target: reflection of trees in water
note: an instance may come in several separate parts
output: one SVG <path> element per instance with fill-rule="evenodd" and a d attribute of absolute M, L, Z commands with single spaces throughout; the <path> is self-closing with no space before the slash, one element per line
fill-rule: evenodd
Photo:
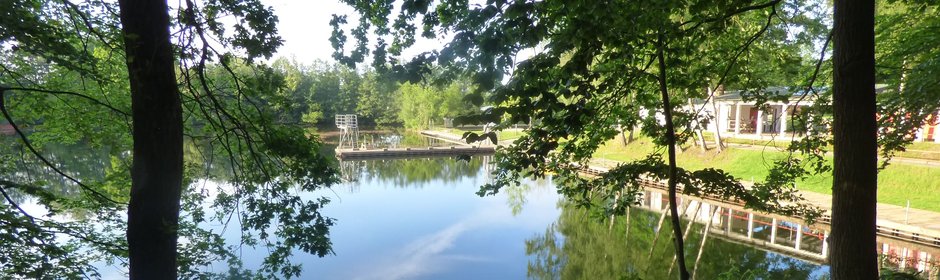
<path fill-rule="evenodd" d="M 528 267 L 529 278 L 546 279 L 666 279 L 675 278 L 675 273 L 668 275 L 674 252 L 672 242 L 658 242 L 650 259 L 649 254 L 652 241 L 656 234 L 654 229 L 658 221 L 658 214 L 640 209 L 631 209 L 629 240 L 626 239 L 626 228 L 624 219 L 620 216 L 611 231 L 600 219 L 603 215 L 563 204 L 562 213 L 557 222 L 550 226 L 544 233 L 526 240 L 526 253 L 531 258 Z M 781 255 L 767 252 L 736 243 L 728 242 L 711 236 L 706 244 L 696 278 L 701 279 L 808 279 L 818 266 Z M 702 236 L 702 225 L 695 224 L 692 231 L 697 233 L 690 236 L 686 259 L 695 259 Z M 669 223 L 664 223 L 663 232 L 670 233 Z"/>
<path fill-rule="evenodd" d="M 507 199 L 507 205 L 514 216 L 519 214 L 522 210 L 527 202 L 526 196 L 535 189 L 546 189 L 550 187 L 553 187 L 551 178 L 537 178 L 539 179 L 526 180 L 517 185 L 505 187 L 502 191 L 506 193 Z"/>
<path fill-rule="evenodd" d="M 360 138 L 358 142 L 369 149 L 419 147 L 429 147 L 448 146 L 452 145 L 451 143 L 428 137 L 416 132 L 407 130 L 400 130 L 398 131 L 360 131 Z M 330 133 L 323 136 L 324 143 L 335 147 L 339 141 L 339 134 Z"/>
<path fill-rule="evenodd" d="M 426 183 L 435 180 L 449 183 L 468 178 L 478 177 L 484 165 L 488 160 L 481 157 L 474 157 L 468 161 L 449 158 L 388 159 L 355 161 L 344 161 L 340 162 L 343 178 L 352 182 L 363 180 L 376 180 L 384 182 L 388 182 L 397 187 L 413 187 L 422 186 Z"/>
<path fill-rule="evenodd" d="M 46 144 L 41 150 L 42 155 L 62 171 L 87 185 L 92 185 L 111 195 L 118 196 L 128 191 L 130 186 L 129 177 L 130 155 L 129 151 L 122 151 L 106 147 L 95 147 L 81 143 L 70 145 Z M 59 196 L 77 198 L 81 192 L 73 182 L 55 172 L 30 153 L 18 142 L 11 138 L 2 138 L 0 142 L 0 156 L 3 160 L 0 170 L 0 179 L 18 184 L 40 187 Z M 220 148 L 192 141 L 185 141 L 184 154 L 191 179 L 200 178 L 227 182 L 233 179 L 231 161 Z M 11 194 L 20 203 L 25 198 L 14 190 Z"/>
<path fill-rule="evenodd" d="M 58 174 L 25 149 L 20 143 L 11 138 L 0 139 L 0 158 L 4 162 L 0 166 L 0 180 L 10 182 L 19 185 L 40 187 L 49 192 L 58 196 L 70 198 L 77 198 L 81 192 L 77 186 L 66 178 Z M 118 151 L 113 151 L 107 147 L 101 147 L 93 148 L 83 144 L 67 145 L 58 145 L 46 144 L 41 149 L 42 155 L 60 170 L 82 182 L 100 182 L 116 168 L 120 168 L 122 161 L 127 158 Z M 15 188 L 11 188 L 10 194 L 19 204 L 26 200 L 24 195 Z"/>

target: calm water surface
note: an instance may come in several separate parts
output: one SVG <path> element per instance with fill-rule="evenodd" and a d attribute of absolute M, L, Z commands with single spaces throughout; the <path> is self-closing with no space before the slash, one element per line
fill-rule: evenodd
<path fill-rule="evenodd" d="M 513 208 L 523 203 L 520 197 L 512 197 L 505 192 L 501 195 L 482 198 L 474 194 L 487 178 L 479 158 L 469 163 L 452 159 L 412 160 L 344 162 L 344 172 L 359 172 L 352 182 L 347 182 L 321 194 L 335 199 L 323 212 L 338 220 L 331 233 L 336 255 L 320 259 L 314 257 L 303 261 L 306 273 L 328 279 L 518 279 L 526 277 L 526 264 L 530 258 L 526 255 L 525 240 L 540 232 L 557 219 L 560 211 L 556 206 L 559 199 L 549 181 L 526 181 L 525 206 L 514 213 Z"/>
<path fill-rule="evenodd" d="M 480 197 L 474 193 L 489 179 L 489 158 L 477 157 L 468 162 L 451 158 L 350 161 L 340 163 L 345 182 L 330 189 L 304 194 L 305 198 L 329 197 L 332 201 L 322 210 L 324 214 L 337 220 L 330 232 L 335 254 L 320 258 L 297 251 L 291 261 L 304 265 L 301 279 L 633 279 L 669 279 L 677 277 L 675 271 L 670 272 L 673 248 L 669 236 L 669 223 L 665 223 L 662 236 L 653 247 L 659 213 L 636 209 L 631 212 L 629 225 L 621 216 L 612 227 L 600 214 L 568 206 L 556 192 L 552 179 L 524 181 L 522 185 L 504 190 L 496 196 Z M 697 272 L 700 279 L 813 279 L 827 276 L 827 267 L 728 241 L 710 235 L 707 240 Z M 702 237 L 702 225 L 696 225 L 687 241 L 687 261 L 691 271 Z M 254 249 L 243 247 L 240 253 L 247 268 L 257 268 L 267 253 L 263 248 Z M 416 136 L 407 136 L 388 140 L 375 138 L 375 143 L 385 141 L 393 145 L 428 145 L 427 140 Z M 102 265 L 104 279 L 120 279 L 125 277 L 126 268 Z M 230 242 L 238 239 L 236 229 L 224 233 Z M 92 168 L 104 164 L 75 161 L 78 166 Z M 211 270 L 226 271 L 225 265 L 215 265 Z"/>
<path fill-rule="evenodd" d="M 342 162 L 344 175 L 348 181 L 332 189 L 313 194 L 334 198 L 323 212 L 338 220 L 331 233 L 336 255 L 320 258 L 300 254 L 293 260 L 304 264 L 303 278 L 336 279 L 627 279 L 635 277 L 646 279 L 674 278 L 676 272 L 668 273 L 672 257 L 672 246 L 668 235 L 662 236 L 650 255 L 659 213 L 637 210 L 632 213 L 628 238 L 625 220 L 618 220 L 613 229 L 595 213 L 567 206 L 556 192 L 551 180 L 525 181 L 522 186 L 508 189 L 495 196 L 479 197 L 475 193 L 488 179 L 487 158 L 477 158 L 469 162 L 439 158 Z M 699 265 L 700 279 L 739 279 L 743 276 L 766 279 L 811 279 L 825 276 L 826 267 L 710 237 Z M 690 246 L 688 261 L 691 267 L 697 253 L 697 246 Z M 699 244 L 701 237 L 698 232 L 689 237 L 688 244 Z"/>

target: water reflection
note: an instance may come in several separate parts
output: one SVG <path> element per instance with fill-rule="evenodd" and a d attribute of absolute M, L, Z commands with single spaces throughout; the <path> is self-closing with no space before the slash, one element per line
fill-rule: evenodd
<path fill-rule="evenodd" d="M 521 200 L 506 193 L 493 197 L 478 197 L 475 193 L 480 185 L 486 182 L 485 158 L 475 158 L 468 162 L 447 158 L 434 159 L 382 160 L 354 162 L 358 168 L 346 169 L 357 173 L 357 180 L 345 182 L 331 192 L 315 194 L 334 197 L 334 201 L 324 210 L 326 215 L 337 218 L 338 222 L 331 234 L 336 254 L 322 259 L 303 257 L 307 277 L 325 279 L 518 279 L 526 277 L 525 264 L 528 260 L 523 247 L 525 238 L 542 229 L 560 215 L 556 205 L 558 197 L 549 181 L 526 181 L 523 187 L 513 189 L 524 193 L 525 199 Z M 520 211 L 514 211 L 512 205 L 519 205 Z"/>
<path fill-rule="evenodd" d="M 664 223 L 662 230 L 655 230 L 660 218 L 659 213 L 639 208 L 632 209 L 628 221 L 622 217 L 617 219 L 612 226 L 598 221 L 601 214 L 563 204 L 561 217 L 543 232 L 526 241 L 526 251 L 532 258 L 528 265 L 528 274 L 533 279 L 667 279 L 676 277 L 673 258 L 673 245 L 669 241 L 671 230 L 669 223 Z M 696 272 L 696 279 L 816 279 L 826 276 L 826 267 L 779 254 L 756 249 L 749 246 L 710 236 L 706 242 Z M 689 247 L 686 258 L 691 270 L 699 251 L 697 245 L 702 243 L 704 225 L 694 224 L 692 233 L 686 241 Z"/>
<path fill-rule="evenodd" d="M 391 149 L 398 148 L 439 147 L 444 146 L 452 146 L 455 144 L 438 139 L 426 137 L 416 132 L 408 130 L 368 130 L 359 132 L 359 137 L 355 143 L 359 143 L 356 148 L 367 149 L 380 149 L 387 148 Z M 340 133 L 333 131 L 318 132 L 325 144 L 330 145 L 334 147 L 339 144 Z"/>
<path fill-rule="evenodd" d="M 448 158 L 358 161 L 343 161 L 345 175 L 356 177 L 327 192 L 310 194 L 310 198 L 324 195 L 334 198 L 323 213 L 338 220 L 331 233 L 336 255 L 321 259 L 299 254 L 296 261 L 304 264 L 304 278 L 335 279 L 518 279 L 526 277 L 536 279 L 668 279 L 676 277 L 669 222 L 656 229 L 666 204 L 663 194 L 647 190 L 643 206 L 632 208 L 629 218 L 617 217 L 612 225 L 604 220 L 603 214 L 569 206 L 557 195 L 551 180 L 525 181 L 523 185 L 507 189 L 494 197 L 479 197 L 474 194 L 479 186 L 488 180 L 489 157 L 476 157 L 469 162 Z M 803 227 L 798 220 L 751 213 L 723 205 L 688 201 L 684 207 L 687 217 L 696 217 L 687 240 L 687 263 L 700 279 L 825 279 L 829 270 L 818 257 L 822 254 L 826 228 Z M 892 242 L 896 255 L 923 255 L 922 251 L 903 251 Z M 919 265 L 908 261 L 908 267 Z M 893 262 L 886 258 L 885 266 Z"/>
<path fill-rule="evenodd" d="M 657 191 L 646 191 L 643 206 L 632 209 L 627 217 L 617 217 L 611 226 L 600 213 L 571 207 L 558 196 L 551 180 L 525 180 L 522 185 L 506 189 L 494 197 L 479 197 L 474 193 L 489 180 L 490 157 L 475 157 L 468 162 L 451 158 L 349 161 L 340 162 L 345 181 L 331 190 L 302 194 L 304 198 L 332 197 L 334 201 L 323 209 L 324 215 L 338 219 L 331 234 L 336 255 L 321 258 L 296 252 L 292 260 L 303 265 L 303 279 L 518 279 L 526 277 L 540 279 L 675 279 L 670 223 L 666 222 L 661 229 L 656 229 L 666 205 L 665 197 Z M 695 220 L 687 240 L 687 262 L 699 279 L 807 279 L 826 278 L 828 269 L 824 264 L 826 227 L 805 227 L 798 220 L 751 213 L 722 205 L 693 202 L 686 205 L 688 216 Z M 99 180 L 121 162 L 121 153 L 104 149 L 94 153 L 79 149 L 50 147 L 46 152 L 64 170 L 86 180 Z M 885 254 L 881 266 L 926 271 L 931 279 L 937 279 L 937 247 L 908 244 L 887 238 L 879 238 L 879 251 Z M 18 172 L 0 174 L 0 178 L 28 181 L 48 181 L 64 193 L 76 190 L 49 170 L 30 170 L 34 162 L 16 162 Z M 245 247 L 239 252 L 247 268 L 257 268 L 267 251 Z M 211 164 L 207 176 L 223 182 L 229 175 L 224 161 Z M 396 145 L 428 145 L 426 138 L 401 137 L 387 140 Z M 233 230 L 225 233 L 229 241 L 237 242 L 240 232 Z M 199 159 L 198 152 L 189 152 L 186 156 Z M 226 266 L 221 264 L 213 269 L 224 271 Z"/>
<path fill-rule="evenodd" d="M 433 180 L 439 180 L 448 183 L 467 178 L 477 177 L 483 171 L 484 180 L 489 173 L 484 171 L 484 166 L 489 166 L 489 157 L 479 157 L 469 161 L 458 160 L 451 158 L 390 159 L 374 160 L 349 160 L 340 162 L 343 179 L 348 182 L 356 182 L 362 180 L 387 182 L 399 187 L 420 187 Z M 355 187 L 360 184 L 346 184 L 346 186 Z"/>
<path fill-rule="evenodd" d="M 0 166 L 0 180 L 25 185 L 43 186 L 45 190 L 55 195 L 70 198 L 75 198 L 79 196 L 80 192 L 73 182 L 60 175 L 29 152 L 22 144 L 12 137 L 1 137 L 0 142 L 0 158 L 3 162 Z M 40 153 L 59 170 L 80 181 L 87 182 L 96 182 L 117 171 L 128 158 L 125 154 L 107 147 L 90 148 L 83 144 L 69 145 L 46 144 L 40 148 Z M 11 189 L 9 193 L 16 203 L 25 203 L 29 198 L 15 189 Z"/>
<path fill-rule="evenodd" d="M 679 208 L 686 222 L 694 221 L 690 229 L 687 225 L 683 228 L 691 233 L 686 240 L 686 259 L 690 269 L 698 279 L 810 279 L 829 278 L 826 262 L 828 226 L 824 224 L 806 225 L 799 219 L 749 212 L 735 205 L 686 197 L 681 197 Z M 533 257 L 528 266 L 530 278 L 543 279 L 631 279 L 635 278 L 652 279 L 676 278 L 672 242 L 662 240 L 671 238 L 671 223 L 661 223 L 668 211 L 666 197 L 661 190 L 650 188 L 643 193 L 642 203 L 632 209 L 625 217 L 617 217 L 612 224 L 599 222 L 605 218 L 599 213 L 563 205 L 561 217 L 544 232 L 526 240 L 527 254 Z M 938 279 L 940 274 L 935 258 L 940 248 L 879 236 L 879 252 L 883 254 L 881 267 L 918 273 L 928 279 Z"/>

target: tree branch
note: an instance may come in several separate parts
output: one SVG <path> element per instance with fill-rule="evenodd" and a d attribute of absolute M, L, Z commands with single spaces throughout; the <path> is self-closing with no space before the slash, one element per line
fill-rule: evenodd
<path fill-rule="evenodd" d="M 130 117 L 130 114 L 111 105 L 107 104 L 87 95 L 82 94 L 73 92 L 66 91 L 52 90 L 48 90 L 35 88 L 15 87 L 8 87 L 0 86 L 0 91 L 14 90 L 36 92 L 52 94 L 60 94 L 80 97 L 90 101 L 95 104 L 103 106 L 113 111 L 126 117 Z"/>
<path fill-rule="evenodd" d="M 703 20 L 699 21 L 689 21 L 681 23 L 679 26 L 680 27 L 684 26 L 688 24 L 694 23 L 696 24 L 689 28 L 682 31 L 682 33 L 696 29 L 702 25 L 708 23 L 720 21 L 736 15 L 750 11 L 762 9 L 770 7 L 774 7 L 782 1 L 780 0 L 774 0 L 769 2 L 757 5 L 744 7 L 727 13 L 721 16 L 712 18 L 707 18 Z"/>
<path fill-rule="evenodd" d="M 77 184 L 78 186 L 103 200 L 116 204 L 123 205 L 127 205 L 124 203 L 118 202 L 84 184 L 73 177 L 63 172 L 38 152 L 32 145 L 26 136 L 12 118 L 6 108 L 4 100 L 6 91 L 9 88 L 4 88 L 0 87 L 0 112 L 13 128 L 16 133 L 30 152 L 58 174 Z"/>
<path fill-rule="evenodd" d="M 673 124 L 672 116 L 672 112 L 667 85 L 667 72 L 664 53 L 665 45 L 663 31 L 661 30 L 658 35 L 657 52 L 658 65 L 659 70 L 658 77 L 659 87 L 662 98 L 666 130 L 666 138 L 668 147 L 668 162 L 669 166 L 667 178 L 671 217 L 673 228 L 675 247 L 675 254 L 679 268 L 680 278 L 684 280 L 689 279 L 689 273 L 685 265 L 683 237 L 679 215 L 677 208 L 677 179 L 678 171 L 676 159 L 676 136 Z"/>

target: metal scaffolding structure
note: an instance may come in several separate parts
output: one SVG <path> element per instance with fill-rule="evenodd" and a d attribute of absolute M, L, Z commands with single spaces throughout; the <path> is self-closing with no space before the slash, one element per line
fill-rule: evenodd
<path fill-rule="evenodd" d="M 351 149 L 357 148 L 359 135 L 357 115 L 353 114 L 339 114 L 335 116 L 335 124 L 341 132 L 341 135 L 338 149 L 350 148 Z"/>

